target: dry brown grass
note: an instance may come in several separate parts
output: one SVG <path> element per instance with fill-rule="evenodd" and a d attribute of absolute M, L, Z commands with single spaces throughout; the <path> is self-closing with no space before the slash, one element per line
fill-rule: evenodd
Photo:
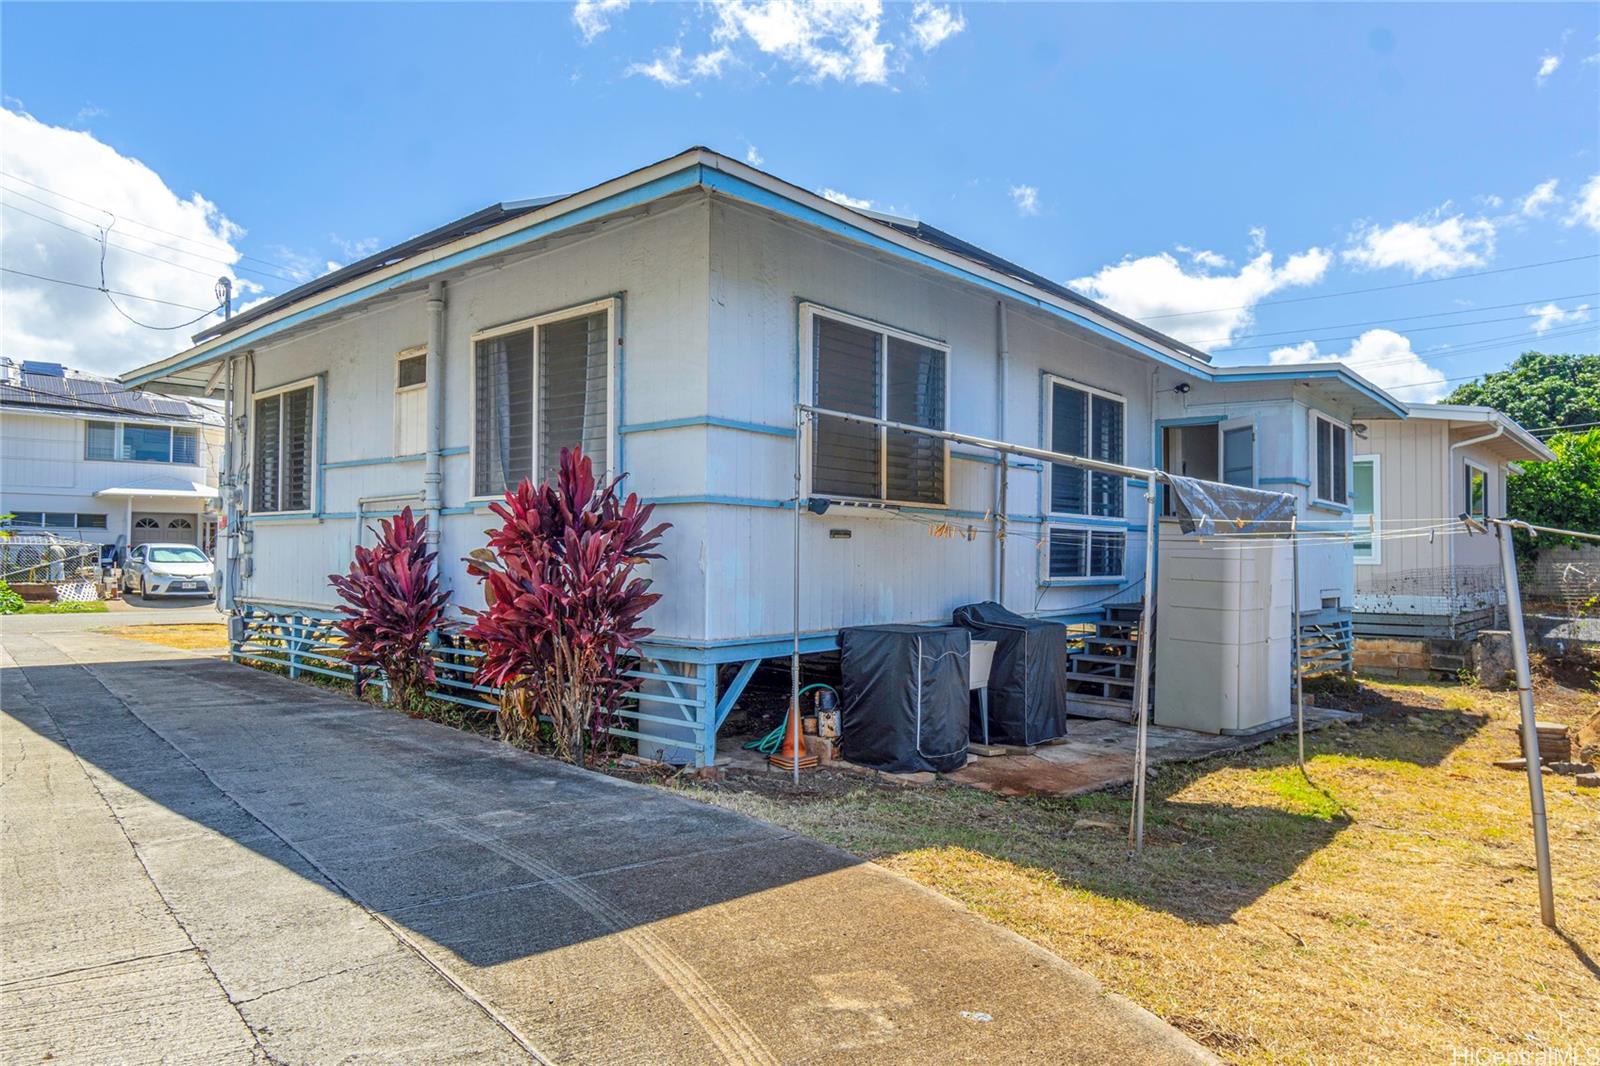
<path fill-rule="evenodd" d="M 1560 935 L 1539 924 L 1525 777 L 1490 765 L 1516 751 L 1512 695 L 1456 686 L 1375 685 L 1367 691 L 1369 722 L 1316 735 L 1308 741 L 1310 783 L 1295 767 L 1292 742 L 1281 742 L 1220 762 L 1165 768 L 1153 783 L 1146 855 L 1130 861 L 1122 833 L 1092 823 L 1126 824 L 1128 797 L 1105 793 L 1066 800 L 1007 798 L 961 788 L 896 789 L 865 784 L 845 792 L 791 799 L 738 782 L 687 789 L 700 799 L 752 813 L 873 858 L 1054 950 L 1232 1060 L 1241 1063 L 1448 1061 L 1452 1049 L 1511 1051 L 1600 1044 L 1600 790 L 1577 790 L 1571 778 L 1545 777 Z M 1596 695 L 1546 682 L 1539 687 L 1539 717 L 1580 724 L 1596 711 Z"/>
<path fill-rule="evenodd" d="M 201 624 L 159 624 L 131 625 L 105 630 L 113 636 L 185 650 L 198 651 L 226 651 L 228 647 L 227 627 L 223 624 L 205 623 Z"/>

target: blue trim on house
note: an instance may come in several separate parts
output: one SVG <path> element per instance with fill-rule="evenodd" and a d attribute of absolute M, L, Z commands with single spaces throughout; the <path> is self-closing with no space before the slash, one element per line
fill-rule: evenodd
<path fill-rule="evenodd" d="M 242 333 L 211 348 L 165 368 L 129 379 L 125 384 L 133 387 L 260 343 L 279 332 L 390 291 L 438 277 L 464 265 L 520 247 L 586 223 L 701 185 L 703 166 L 696 164 L 484 243 L 416 266 L 380 281 L 376 281 Z"/>
<path fill-rule="evenodd" d="M 1402 403 L 1395 400 L 1351 374 L 1339 369 L 1310 369 L 1303 365 L 1289 365 L 1280 371 L 1262 370 L 1239 374 L 1210 374 L 1210 379 L 1217 382 L 1240 381 L 1247 382 L 1316 379 L 1335 379 L 1361 393 L 1402 419 L 1409 417 L 1409 409 Z"/>
<path fill-rule="evenodd" d="M 1323 501 L 1313 500 L 1308 503 L 1308 508 L 1338 514 L 1353 514 L 1351 506 Z"/>
<path fill-rule="evenodd" d="M 645 502 L 655 505 L 696 505 L 729 506 L 757 508 L 786 509 L 792 506 L 792 500 L 758 498 L 720 495 L 681 495 L 646 498 Z"/>
<path fill-rule="evenodd" d="M 760 423 L 748 422 L 714 416 L 698 416 L 619 426 L 618 434 L 632 434 L 695 427 L 712 427 L 792 439 L 796 435 L 793 428 Z"/>
<path fill-rule="evenodd" d="M 1264 477 L 1258 479 L 1258 485 L 1288 484 L 1306 488 L 1310 488 L 1310 480 L 1292 476 L 1283 476 L 1281 477 Z"/>
<path fill-rule="evenodd" d="M 1206 416 L 1194 416 L 1181 418 L 1157 420 L 1155 424 L 1159 428 L 1188 426 L 1215 425 L 1228 420 L 1228 416 L 1222 415 L 1208 415 Z"/>
<path fill-rule="evenodd" d="M 981 463 L 994 466 L 1000 465 L 999 457 L 989 455 L 952 449 L 950 453 L 952 459 Z M 1006 464 L 1011 468 L 1038 472 L 1044 470 L 1044 464 L 1035 462 L 1028 462 L 1013 460 Z"/>
<path fill-rule="evenodd" d="M 419 462 L 424 460 L 425 456 L 420 453 L 365 459 L 344 460 L 322 463 L 322 469 L 340 469 L 366 467 L 400 463 Z"/>

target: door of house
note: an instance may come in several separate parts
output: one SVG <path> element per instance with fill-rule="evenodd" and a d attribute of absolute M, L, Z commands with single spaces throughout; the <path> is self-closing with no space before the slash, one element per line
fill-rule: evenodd
<path fill-rule="evenodd" d="M 195 516 L 189 515 L 162 513 L 135 513 L 129 542 L 133 545 L 148 543 L 197 543 L 197 532 Z"/>

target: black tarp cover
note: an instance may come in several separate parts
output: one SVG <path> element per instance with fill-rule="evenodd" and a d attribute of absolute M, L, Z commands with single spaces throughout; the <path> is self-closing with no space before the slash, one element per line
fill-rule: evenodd
<path fill-rule="evenodd" d="M 998 642 L 989 680 L 989 733 L 991 742 L 1031 746 L 1065 735 L 1067 681 L 1066 631 L 1063 624 L 1020 616 L 995 602 L 984 602 L 958 607 L 952 616 L 956 624 L 971 630 L 973 638 Z"/>
<path fill-rule="evenodd" d="M 1181 529 L 1186 534 L 1214 535 L 1262 531 L 1288 533 L 1295 508 L 1294 497 L 1290 495 L 1172 475 L 1166 479 Z"/>
<path fill-rule="evenodd" d="M 970 634 L 965 628 L 904 625 L 849 627 L 840 632 L 842 683 L 842 753 L 849 761 L 887 772 L 951 772 L 964 766 L 967 760 Z"/>

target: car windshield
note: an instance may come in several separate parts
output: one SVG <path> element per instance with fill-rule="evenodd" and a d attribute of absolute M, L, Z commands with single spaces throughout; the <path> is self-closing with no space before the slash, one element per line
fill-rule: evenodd
<path fill-rule="evenodd" d="M 148 560 L 153 563 L 178 563 L 189 564 L 209 562 L 209 558 L 199 549 L 195 547 L 174 546 L 170 547 L 153 547 L 148 550 Z"/>

